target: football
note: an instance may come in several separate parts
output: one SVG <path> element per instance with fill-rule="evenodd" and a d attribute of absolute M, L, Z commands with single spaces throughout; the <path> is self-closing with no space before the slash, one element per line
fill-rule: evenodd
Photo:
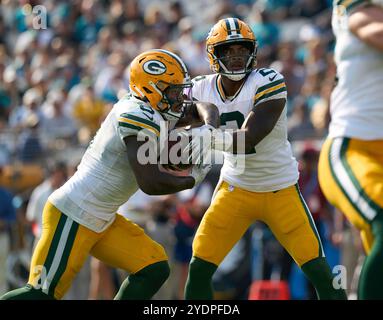
<path fill-rule="evenodd" d="M 191 137 L 189 137 L 187 131 L 183 129 L 177 129 L 169 132 L 167 139 L 160 144 L 160 163 L 165 169 L 175 171 L 182 171 L 190 169 L 193 165 L 189 160 L 189 152 L 184 150 L 187 146 L 190 141 Z"/>

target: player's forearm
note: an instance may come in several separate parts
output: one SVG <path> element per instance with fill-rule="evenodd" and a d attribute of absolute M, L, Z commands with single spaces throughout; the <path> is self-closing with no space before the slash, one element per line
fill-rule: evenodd
<path fill-rule="evenodd" d="M 250 129 L 248 128 L 244 128 L 233 131 L 225 130 L 216 130 L 213 134 L 213 140 L 212 147 L 213 149 L 232 153 L 237 154 L 252 153 L 256 145 L 261 141 L 272 131 L 272 127 L 266 126 L 260 126 Z"/>
<path fill-rule="evenodd" d="M 195 182 L 193 178 L 189 176 L 184 177 L 180 177 L 172 175 L 168 173 L 159 171 L 155 178 L 151 179 L 148 183 L 141 187 L 142 191 L 150 195 L 164 195 L 178 192 L 186 189 L 190 189 L 194 187 Z"/>
<path fill-rule="evenodd" d="M 196 100 L 195 104 L 197 112 L 199 117 L 204 123 L 212 126 L 216 128 L 218 128 L 220 124 L 220 118 L 218 109 L 214 104 L 197 101 Z"/>
<path fill-rule="evenodd" d="M 233 132 L 233 153 L 236 154 L 250 153 L 254 151 L 255 146 L 261 141 L 269 134 L 271 130 L 266 130 L 266 128 L 260 128 L 257 130 L 253 130 L 251 131 L 247 129 L 240 129 Z"/>

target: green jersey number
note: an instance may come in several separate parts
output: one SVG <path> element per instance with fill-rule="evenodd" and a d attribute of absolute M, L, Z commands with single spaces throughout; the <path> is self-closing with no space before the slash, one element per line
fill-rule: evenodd
<path fill-rule="evenodd" d="M 225 128 L 232 129 L 240 129 L 243 124 L 245 119 L 243 114 L 238 111 L 233 111 L 235 112 L 224 113 L 220 115 L 220 122 L 221 126 L 225 126 Z M 255 147 L 254 150 L 246 154 L 252 154 L 256 153 Z"/>

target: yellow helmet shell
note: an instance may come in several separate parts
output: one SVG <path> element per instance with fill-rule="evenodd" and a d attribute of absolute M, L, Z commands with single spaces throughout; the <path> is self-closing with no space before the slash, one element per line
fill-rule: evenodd
<path fill-rule="evenodd" d="M 251 67 L 253 70 L 256 65 L 256 49 L 257 49 L 255 36 L 251 28 L 246 23 L 239 19 L 235 18 L 226 18 L 218 21 L 212 28 L 209 33 L 207 37 L 206 44 L 206 48 L 208 55 L 210 67 L 213 72 L 219 73 L 222 70 L 219 64 L 216 50 L 217 46 L 225 44 L 233 43 L 241 41 L 249 41 L 254 45 L 254 49 L 252 53 L 254 57 Z"/>
<path fill-rule="evenodd" d="M 139 55 L 131 62 L 130 71 L 130 88 L 133 94 L 143 99 L 147 99 L 153 109 L 160 111 L 166 111 L 170 106 L 163 101 L 164 92 L 169 85 L 187 85 L 192 83 L 186 67 L 182 60 L 177 55 L 166 50 L 155 49 L 144 52 Z"/>

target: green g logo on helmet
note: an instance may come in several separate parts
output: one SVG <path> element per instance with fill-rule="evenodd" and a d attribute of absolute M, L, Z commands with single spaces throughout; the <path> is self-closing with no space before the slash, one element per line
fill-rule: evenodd
<path fill-rule="evenodd" d="M 143 66 L 144 71 L 149 74 L 156 75 L 160 75 L 166 72 L 166 65 L 161 62 L 157 60 L 150 60 L 146 62 L 145 62 Z"/>

